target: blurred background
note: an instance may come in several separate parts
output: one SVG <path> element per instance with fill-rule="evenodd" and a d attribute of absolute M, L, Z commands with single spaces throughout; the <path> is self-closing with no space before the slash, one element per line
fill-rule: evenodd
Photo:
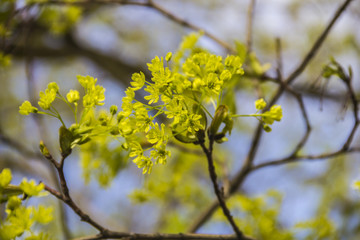
<path fill-rule="evenodd" d="M 58 129 L 61 123 L 53 119 L 19 115 L 18 108 L 25 99 L 36 105 L 39 91 L 43 91 L 49 82 L 57 82 L 64 94 L 70 89 L 80 89 L 75 75 L 88 75 L 98 78 L 98 83 L 106 88 L 106 109 L 114 104 L 121 107 L 121 100 L 133 72 L 146 71 L 146 63 L 156 56 L 165 56 L 167 52 L 175 52 L 183 37 L 195 30 L 171 20 L 152 7 L 104 3 L 78 6 L 54 4 L 30 7 L 11 17 L 15 10 L 24 9 L 25 0 L 9 1 L 1 0 L 0 5 L 1 52 L 11 54 L 11 60 L 1 56 L 0 81 L 0 169 L 11 168 L 15 176 L 14 183 L 19 183 L 23 177 L 34 178 L 56 186 L 53 168 L 39 155 L 38 142 L 43 139 L 55 156 L 58 151 Z M 114 230 L 140 232 L 186 232 L 196 219 L 215 199 L 207 171 L 206 160 L 196 147 L 174 147 L 172 156 L 166 165 L 155 166 L 151 175 L 143 175 L 130 160 L 124 161 L 116 143 L 107 143 L 105 149 L 95 144 L 88 147 L 89 156 L 77 149 L 66 162 L 65 171 L 71 193 L 75 201 L 87 212 L 104 225 Z M 360 235 L 360 194 L 352 188 L 352 183 L 360 178 L 360 153 L 356 152 L 318 161 L 304 161 L 260 169 L 247 177 L 239 190 L 251 199 L 262 195 L 267 200 L 268 190 L 276 190 L 283 200 L 277 209 L 279 229 L 292 229 L 296 223 L 316 218 L 321 213 L 329 217 L 342 239 L 357 239 Z M 349 135 L 354 123 L 352 107 L 346 87 L 341 80 L 334 77 L 327 80 L 321 77 L 323 68 L 333 56 L 345 69 L 351 65 L 353 72 L 353 86 L 359 100 L 360 92 L 360 1 L 353 1 L 334 26 L 325 42 L 306 69 L 291 86 L 302 95 L 312 129 L 310 136 L 300 154 L 306 155 L 336 152 L 341 148 Z M 333 16 L 341 0 L 257 0 L 253 12 L 252 50 L 262 64 L 271 63 L 266 75 L 276 77 L 276 38 L 280 38 L 284 77 L 286 77 L 296 68 Z M 225 1 L 207 0 L 156 0 L 156 4 L 172 14 L 213 35 L 235 48 L 235 41 L 246 44 L 248 32 L 247 27 L 250 1 L 230 0 Z M 273 125 L 272 133 L 263 133 L 255 158 L 255 164 L 283 158 L 290 154 L 306 132 L 306 126 L 298 102 L 291 94 L 284 93 L 277 103 L 283 107 L 283 120 Z M 227 142 L 216 146 L 216 162 L 221 184 L 225 186 L 238 172 L 249 151 L 257 124 L 255 119 L 236 120 L 235 129 Z M 245 79 L 236 89 L 237 114 L 247 114 L 255 112 L 253 101 L 260 97 L 269 100 L 278 86 L 274 83 L 251 78 Z M 56 221 L 48 228 L 60 239 L 97 233 L 88 224 L 80 222 L 78 217 L 66 206 L 64 215 L 57 200 L 50 196 L 43 201 L 56 207 Z M 232 233 L 232 228 L 217 214 L 197 230 L 202 233 Z M 198 45 L 224 57 L 229 51 L 207 36 L 202 36 Z M 63 112 L 67 123 L 71 122 L 71 114 L 65 106 L 59 105 L 58 109 Z M 107 170 L 112 161 L 123 161 L 115 172 Z M 357 130 L 351 146 L 359 147 L 360 134 Z M 294 230 L 298 240 L 307 235 Z M 105 175 L 109 177 L 109 182 L 98 182 Z M 4 26 L 10 26 L 11 32 L 4 31 Z M 247 218 L 234 210 L 237 217 Z"/>

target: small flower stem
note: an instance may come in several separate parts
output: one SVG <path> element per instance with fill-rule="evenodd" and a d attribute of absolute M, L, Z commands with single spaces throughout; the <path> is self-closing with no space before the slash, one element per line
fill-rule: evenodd
<path fill-rule="evenodd" d="M 265 115 L 263 114 L 248 114 L 246 115 L 237 114 L 229 116 L 233 118 L 240 117 L 260 117 Z"/>
<path fill-rule="evenodd" d="M 57 118 L 58 118 L 58 116 L 54 114 L 49 113 L 40 111 L 39 111 L 35 113 L 40 114 L 51 116 Z"/>
<path fill-rule="evenodd" d="M 74 113 L 75 123 L 78 124 L 77 117 L 77 104 L 75 101 L 74 105 L 75 103 L 75 109 Z"/>
<path fill-rule="evenodd" d="M 61 100 L 63 100 L 70 108 L 74 113 L 74 110 L 70 103 L 59 93 L 57 94 L 61 97 L 56 97 L 59 98 Z"/>
<path fill-rule="evenodd" d="M 53 109 L 57 115 L 57 117 L 65 128 L 66 128 L 66 126 L 61 117 L 58 111 L 53 107 Z"/>

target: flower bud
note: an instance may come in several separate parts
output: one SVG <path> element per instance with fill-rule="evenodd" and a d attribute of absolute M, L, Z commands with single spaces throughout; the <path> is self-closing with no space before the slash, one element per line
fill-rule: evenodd
<path fill-rule="evenodd" d="M 263 128 L 266 132 L 271 132 L 272 131 L 271 127 L 267 124 L 265 124 L 264 123 Z"/>
<path fill-rule="evenodd" d="M 67 94 L 66 96 L 68 101 L 71 103 L 74 103 L 78 101 L 80 97 L 79 92 L 76 90 L 70 90 Z"/>
<path fill-rule="evenodd" d="M 172 53 L 170 52 L 169 51 L 166 55 L 165 59 L 168 63 L 170 61 L 172 57 Z"/>
<path fill-rule="evenodd" d="M 116 105 L 112 105 L 110 108 L 110 112 L 113 116 L 114 115 L 117 113 L 118 109 L 118 107 Z"/>
<path fill-rule="evenodd" d="M 255 101 L 255 106 L 257 110 L 261 110 L 265 108 L 266 107 L 266 103 L 263 98 L 259 99 Z"/>
<path fill-rule="evenodd" d="M 50 91 L 52 90 L 56 92 L 54 93 L 58 93 L 59 91 L 59 87 L 57 83 L 55 82 L 50 82 L 47 87 Z"/>

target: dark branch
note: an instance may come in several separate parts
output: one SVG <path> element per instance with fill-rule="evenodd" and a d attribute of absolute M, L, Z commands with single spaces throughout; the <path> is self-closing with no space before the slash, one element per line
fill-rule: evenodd
<path fill-rule="evenodd" d="M 210 137 L 209 144 L 209 148 L 206 148 L 204 142 L 201 142 L 200 145 L 206 155 L 208 163 L 208 168 L 210 177 L 213 184 L 213 187 L 218 200 L 220 206 L 225 216 L 231 225 L 238 238 L 238 239 L 242 239 L 243 235 L 243 234 L 238 227 L 235 222 L 226 204 L 224 197 L 224 192 L 221 191 L 217 182 L 217 177 L 214 164 L 212 155 L 214 140 Z"/>
<path fill-rule="evenodd" d="M 310 161 L 321 160 L 325 160 L 336 157 L 346 154 L 358 152 L 360 152 L 360 147 L 356 147 L 358 148 L 350 148 L 347 150 L 340 150 L 335 152 L 316 155 L 308 155 L 298 156 L 286 157 L 281 159 L 270 161 L 260 164 L 257 165 L 252 168 L 252 172 L 266 167 L 273 166 L 281 165 L 301 161 Z"/>
<path fill-rule="evenodd" d="M 89 240 L 106 239 L 110 238 L 115 239 L 141 240 L 238 240 L 237 236 L 233 235 L 223 235 L 201 234 L 185 234 L 181 233 L 177 234 L 146 234 L 134 233 L 112 232 L 111 231 L 105 234 L 100 234 L 92 236 L 78 238 L 75 240 Z M 253 240 L 255 239 L 248 237 L 244 236 L 239 240 Z"/>

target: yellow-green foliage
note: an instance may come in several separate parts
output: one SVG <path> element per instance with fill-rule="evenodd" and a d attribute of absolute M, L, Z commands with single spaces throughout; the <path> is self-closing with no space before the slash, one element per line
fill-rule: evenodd
<path fill-rule="evenodd" d="M 44 187 L 44 184 L 35 184 L 34 180 L 28 181 L 24 178 L 19 186 L 13 185 L 10 184 L 12 179 L 11 171 L 8 169 L 3 169 L 0 175 L 0 199 L 2 203 L 6 202 L 6 218 L 2 221 L 0 219 L 0 240 L 11 240 L 16 238 L 22 236 L 27 240 L 40 240 L 51 239 L 46 233 L 33 231 L 35 224 L 47 224 L 52 221 L 53 217 L 52 214 L 53 210 L 52 207 L 47 207 L 40 205 L 36 208 L 32 206 L 28 206 L 23 205 L 25 199 L 32 197 L 38 197 L 46 195 L 43 191 Z M 22 198 L 18 197 L 22 194 Z"/>
<path fill-rule="evenodd" d="M 245 234 L 252 236 L 257 239 L 262 240 L 272 239 L 287 240 L 295 239 L 294 234 L 289 230 L 283 228 L 279 222 L 278 217 L 282 201 L 282 197 L 281 194 L 275 191 L 268 191 L 265 195 L 256 197 L 250 197 L 238 194 L 230 199 L 228 203 L 236 221 Z M 225 222 L 225 218 L 220 209 L 216 212 L 216 218 Z"/>
<path fill-rule="evenodd" d="M 314 239 L 323 240 L 336 240 L 340 239 L 338 235 L 334 224 L 326 213 L 316 216 L 314 219 L 296 224 L 295 227 L 301 229 L 306 230 L 306 237 L 303 239 L 310 240 Z"/>

